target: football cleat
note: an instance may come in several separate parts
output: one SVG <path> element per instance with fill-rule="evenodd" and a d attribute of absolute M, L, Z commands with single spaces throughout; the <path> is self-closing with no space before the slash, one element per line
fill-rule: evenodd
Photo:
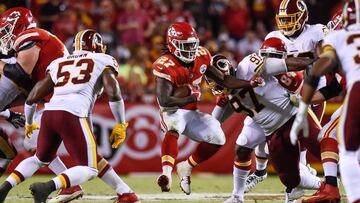
<path fill-rule="evenodd" d="M 298 188 L 293 188 L 291 192 L 289 193 L 285 192 L 285 203 L 296 203 L 296 200 L 300 198 L 304 195 L 304 191 L 303 189 L 296 187 Z"/>
<path fill-rule="evenodd" d="M 81 186 L 77 185 L 79 186 L 74 186 L 69 188 L 61 189 L 58 193 L 58 195 L 50 200 L 49 199 L 49 203 L 64 203 L 69 202 L 73 200 L 81 198 L 84 194 L 84 192 Z"/>
<path fill-rule="evenodd" d="M 244 200 L 240 199 L 240 197 L 236 195 L 232 195 L 232 196 L 223 202 L 224 203 L 243 203 L 243 201 Z"/>
<path fill-rule="evenodd" d="M 303 200 L 301 201 L 304 203 L 316 203 L 321 202 L 336 203 L 340 202 L 341 198 L 338 187 L 333 186 L 333 185 L 322 183 L 319 190 L 314 194 L 310 197 Z"/>
<path fill-rule="evenodd" d="M 257 184 L 263 181 L 267 178 L 267 173 L 264 173 L 266 174 L 262 176 L 258 176 L 254 173 L 250 175 L 249 175 L 246 180 L 245 189 L 245 191 L 243 192 L 247 193 L 251 191 Z"/>
<path fill-rule="evenodd" d="M 190 176 L 191 174 L 191 167 L 186 162 L 188 161 L 183 161 L 177 164 L 177 172 L 180 178 L 180 187 L 183 192 L 188 195 L 190 195 L 191 191 L 191 186 L 190 188 L 191 180 Z"/>
<path fill-rule="evenodd" d="M 42 183 L 39 182 L 31 184 L 29 189 L 30 189 L 32 196 L 33 194 L 34 202 L 37 203 L 46 203 L 46 201 L 51 193 L 53 191 L 51 185 L 48 183 L 50 182 Z"/>
<path fill-rule="evenodd" d="M 117 199 L 113 202 L 116 203 L 140 203 L 140 200 L 134 192 L 130 193 L 117 194 Z"/>
<path fill-rule="evenodd" d="M 160 187 L 162 192 L 169 192 L 171 187 L 172 181 L 172 177 L 170 176 L 164 175 L 166 174 L 162 174 L 158 177 L 157 182 L 157 183 Z"/>

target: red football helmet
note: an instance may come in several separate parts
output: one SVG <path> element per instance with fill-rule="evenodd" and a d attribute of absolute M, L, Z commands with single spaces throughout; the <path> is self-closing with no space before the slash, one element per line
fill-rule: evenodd
<path fill-rule="evenodd" d="M 265 57 L 275 58 L 279 58 L 283 59 L 287 57 L 287 49 L 285 43 L 280 39 L 275 37 L 271 37 L 267 39 L 266 39 L 261 46 L 260 50 L 259 51 L 259 55 Z"/>
<path fill-rule="evenodd" d="M 235 75 L 235 70 L 230 62 L 225 56 L 218 54 L 214 56 L 213 56 L 211 60 L 211 65 L 215 68 L 217 69 L 225 75 Z M 207 82 L 214 95 L 218 95 L 227 94 L 228 92 L 229 91 L 216 83 L 216 82 L 209 78 L 205 76 L 205 79 Z"/>
<path fill-rule="evenodd" d="M 1 17 L 0 24 L 0 47 L 2 51 L 7 53 L 8 51 L 12 49 L 13 44 L 13 40 L 22 32 L 27 29 L 33 28 L 36 27 L 36 23 L 34 18 L 30 10 L 26 8 L 20 7 L 16 7 L 8 10 L 3 13 Z"/>
<path fill-rule="evenodd" d="M 74 40 L 74 51 L 87 51 L 99 53 L 105 53 L 106 51 L 106 47 L 103 43 L 103 41 L 101 35 L 94 30 L 92 29 L 86 29 L 88 30 L 84 30 L 77 33 Z"/>
<path fill-rule="evenodd" d="M 185 22 L 176 22 L 169 27 L 167 33 L 167 44 L 169 51 L 179 59 L 184 62 L 186 63 L 190 63 L 194 61 L 196 56 L 197 51 L 199 46 L 199 39 L 195 30 L 192 26 Z"/>
<path fill-rule="evenodd" d="M 307 7 L 304 1 L 302 0 L 282 0 L 277 14 L 276 16 L 276 20 L 278 28 L 281 32 L 282 34 L 286 36 L 290 36 L 294 35 L 297 31 L 302 30 L 306 23 L 308 19 L 308 12 Z"/>
<path fill-rule="evenodd" d="M 360 27 L 360 4 L 358 0 L 350 0 L 344 4 L 343 11 L 343 27 L 346 28 L 349 26 L 354 24 L 358 26 L 355 27 Z"/>
<path fill-rule="evenodd" d="M 330 21 L 327 24 L 327 29 L 328 27 L 329 31 L 332 31 L 342 29 L 343 25 L 342 18 L 342 10 L 338 10 L 332 17 Z"/>
<path fill-rule="evenodd" d="M 304 77 L 302 71 L 298 71 L 294 72 L 289 72 L 281 74 L 275 76 L 278 80 L 279 84 L 290 92 L 293 93 L 299 93 L 303 85 Z"/>

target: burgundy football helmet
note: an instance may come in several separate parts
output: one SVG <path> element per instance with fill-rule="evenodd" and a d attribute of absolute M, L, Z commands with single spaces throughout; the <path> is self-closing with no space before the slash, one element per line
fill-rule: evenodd
<path fill-rule="evenodd" d="M 276 15 L 276 20 L 278 28 L 281 32 L 282 34 L 286 36 L 290 36 L 294 35 L 297 31 L 302 30 L 306 23 L 308 19 L 308 10 L 306 5 L 304 1 L 302 0 L 282 0 L 277 14 Z"/>
<path fill-rule="evenodd" d="M 166 38 L 169 51 L 180 60 L 186 63 L 190 63 L 194 61 L 195 60 L 199 45 L 199 39 L 195 30 L 192 26 L 185 22 L 177 22 L 175 23 L 174 23 L 168 28 L 167 33 L 167 38 Z"/>
<path fill-rule="evenodd" d="M 360 28 L 360 2 L 357 0 L 349 0 L 344 4 L 342 16 L 343 16 L 343 26 L 344 28 L 348 28 L 351 25 L 356 25 L 357 28 Z"/>
<path fill-rule="evenodd" d="M 5 54 L 12 49 L 13 43 L 14 43 L 14 39 L 22 32 L 27 29 L 33 28 L 36 27 L 36 23 L 34 18 L 30 10 L 26 8 L 20 7 L 17 7 L 9 9 L 2 14 L 0 21 L 0 46 L 2 53 L 6 52 Z"/>
<path fill-rule="evenodd" d="M 218 54 L 219 55 L 214 55 L 211 60 L 211 65 L 225 75 L 235 75 L 235 70 L 232 65 L 231 63 L 225 56 Z M 217 84 L 216 82 L 209 78 L 205 76 L 205 79 L 209 86 L 213 94 L 216 95 L 228 94 L 229 91 L 225 88 Z"/>
<path fill-rule="evenodd" d="M 103 43 L 103 41 L 101 35 L 94 30 L 92 29 L 87 29 L 77 33 L 74 40 L 74 51 L 88 51 L 98 53 L 105 53 L 106 51 L 106 47 Z"/>
<path fill-rule="evenodd" d="M 259 51 L 259 55 L 265 57 L 275 58 L 279 58 L 283 59 L 287 57 L 287 49 L 285 43 L 280 39 L 275 37 L 271 37 L 267 39 L 266 39 L 261 46 L 260 50 Z"/>

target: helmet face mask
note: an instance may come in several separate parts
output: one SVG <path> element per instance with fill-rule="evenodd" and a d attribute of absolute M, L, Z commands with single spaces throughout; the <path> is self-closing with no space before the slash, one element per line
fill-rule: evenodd
<path fill-rule="evenodd" d="M 199 45 L 199 40 L 197 39 L 182 40 L 178 40 L 174 39 L 171 43 L 176 49 L 174 53 L 174 55 L 184 62 L 189 63 L 195 60 L 197 52 Z"/>
<path fill-rule="evenodd" d="M 7 54 L 13 47 L 14 39 L 22 32 L 28 29 L 36 27 L 36 23 L 32 15 L 31 11 L 25 8 L 19 7 L 15 7 L 4 12 L 1 17 L 0 24 L 0 46 L 2 53 Z"/>
<path fill-rule="evenodd" d="M 276 21 L 278 29 L 280 30 L 282 34 L 289 37 L 295 34 L 295 33 L 303 28 L 305 24 L 308 19 L 308 14 L 306 4 L 301 0 L 283 0 L 280 5 L 279 11 L 275 18 L 276 18 Z"/>

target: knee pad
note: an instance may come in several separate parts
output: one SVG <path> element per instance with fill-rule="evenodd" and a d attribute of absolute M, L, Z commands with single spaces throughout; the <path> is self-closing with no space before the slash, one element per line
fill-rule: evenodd
<path fill-rule="evenodd" d="M 251 159 L 251 157 L 253 149 L 245 147 L 238 145 L 236 145 L 236 159 L 239 161 L 247 160 Z"/>

